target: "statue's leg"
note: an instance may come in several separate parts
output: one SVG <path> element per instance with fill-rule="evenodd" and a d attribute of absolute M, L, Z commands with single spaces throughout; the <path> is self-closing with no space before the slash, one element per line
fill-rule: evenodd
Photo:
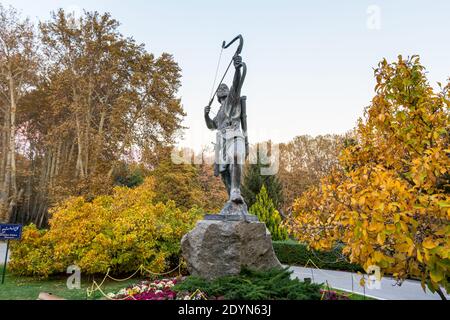
<path fill-rule="evenodd" d="M 243 203 L 243 199 L 240 191 L 242 171 L 243 165 L 242 158 L 242 154 L 237 149 L 237 142 L 235 145 L 235 152 L 233 158 L 233 162 L 230 166 L 231 176 L 231 183 L 230 200 L 237 203 Z"/>
<path fill-rule="evenodd" d="M 230 166 L 228 166 L 227 170 L 221 172 L 221 177 L 224 184 L 226 188 L 228 195 L 230 195 L 231 187 L 231 179 L 230 170 Z"/>
<path fill-rule="evenodd" d="M 240 164 L 233 164 L 229 167 L 231 167 L 231 190 L 240 190 L 241 182 L 242 169 L 242 165 Z"/>

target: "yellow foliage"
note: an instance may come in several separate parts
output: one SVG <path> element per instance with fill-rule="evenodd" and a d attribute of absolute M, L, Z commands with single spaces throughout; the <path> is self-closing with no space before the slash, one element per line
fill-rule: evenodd
<path fill-rule="evenodd" d="M 450 84 L 439 93 L 434 93 L 426 79 L 424 69 L 420 64 L 417 55 L 408 59 L 389 64 L 384 59 L 375 71 L 377 80 L 376 95 L 365 112 L 365 119 L 359 121 L 354 142 L 343 150 L 339 158 L 340 166 L 323 179 L 320 187 L 310 189 L 295 201 L 292 230 L 299 240 L 307 242 L 315 249 L 330 249 L 337 240 L 345 243 L 344 251 L 352 261 L 367 267 L 375 263 L 386 273 L 394 274 L 401 280 L 409 276 L 418 277 L 433 291 L 442 286 L 449 292 L 450 264 L 449 256 L 450 250 L 449 204 L 450 200 L 450 122 L 449 117 L 450 103 L 449 98 Z"/>
<path fill-rule="evenodd" d="M 91 203 L 81 197 L 71 198 L 51 210 L 50 227 L 48 231 L 39 231 L 33 226 L 24 227 L 23 240 L 15 244 L 12 249 L 11 270 L 19 274 L 30 275 L 47 276 L 51 274 L 64 272 L 68 266 L 74 264 L 80 267 L 83 274 L 105 273 L 109 268 L 116 273 L 135 271 L 141 264 L 155 272 L 162 272 L 169 266 L 170 260 L 179 254 L 181 237 L 192 228 L 194 224 L 201 216 L 198 210 L 181 211 L 173 201 L 154 203 L 154 183 L 152 178 L 147 178 L 143 184 L 136 188 L 116 187 L 112 195 L 96 197 Z"/>

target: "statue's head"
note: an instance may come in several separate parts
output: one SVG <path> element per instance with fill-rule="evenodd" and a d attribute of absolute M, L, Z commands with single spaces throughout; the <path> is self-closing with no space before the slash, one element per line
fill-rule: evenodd
<path fill-rule="evenodd" d="M 222 83 L 218 88 L 217 93 L 217 98 L 219 102 L 220 102 L 227 97 L 229 93 L 229 89 L 227 85 Z"/>

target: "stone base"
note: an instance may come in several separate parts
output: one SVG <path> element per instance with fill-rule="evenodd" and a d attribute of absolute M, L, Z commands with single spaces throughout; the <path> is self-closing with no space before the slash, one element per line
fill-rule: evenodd
<path fill-rule="evenodd" d="M 240 274 L 241 268 L 246 267 L 257 270 L 266 270 L 272 268 L 281 268 L 282 266 L 275 255 L 272 244 L 271 236 L 264 223 L 256 221 L 245 221 L 241 219 L 237 221 L 227 220 L 203 220 L 199 221 L 194 229 L 182 237 L 181 244 L 182 252 L 183 256 L 187 262 L 187 266 L 190 274 L 211 280 L 223 276 Z"/>
<path fill-rule="evenodd" d="M 225 221 L 245 221 L 250 222 L 250 221 L 254 222 L 258 222 L 259 221 L 257 216 L 249 214 L 239 215 L 231 215 L 213 214 L 209 214 L 204 216 L 204 220 Z"/>

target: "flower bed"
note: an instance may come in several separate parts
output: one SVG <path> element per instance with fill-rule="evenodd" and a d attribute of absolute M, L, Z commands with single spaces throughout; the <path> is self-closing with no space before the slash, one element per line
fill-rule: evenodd
<path fill-rule="evenodd" d="M 115 294 L 113 293 L 108 294 L 108 298 L 115 300 L 174 300 L 178 294 L 170 289 L 181 279 L 177 278 L 169 278 L 165 279 L 150 281 L 142 281 L 135 285 L 124 288 Z"/>
<path fill-rule="evenodd" d="M 322 295 L 322 300 L 350 300 L 349 296 L 345 294 L 340 293 L 332 290 L 320 290 L 320 292 Z"/>

